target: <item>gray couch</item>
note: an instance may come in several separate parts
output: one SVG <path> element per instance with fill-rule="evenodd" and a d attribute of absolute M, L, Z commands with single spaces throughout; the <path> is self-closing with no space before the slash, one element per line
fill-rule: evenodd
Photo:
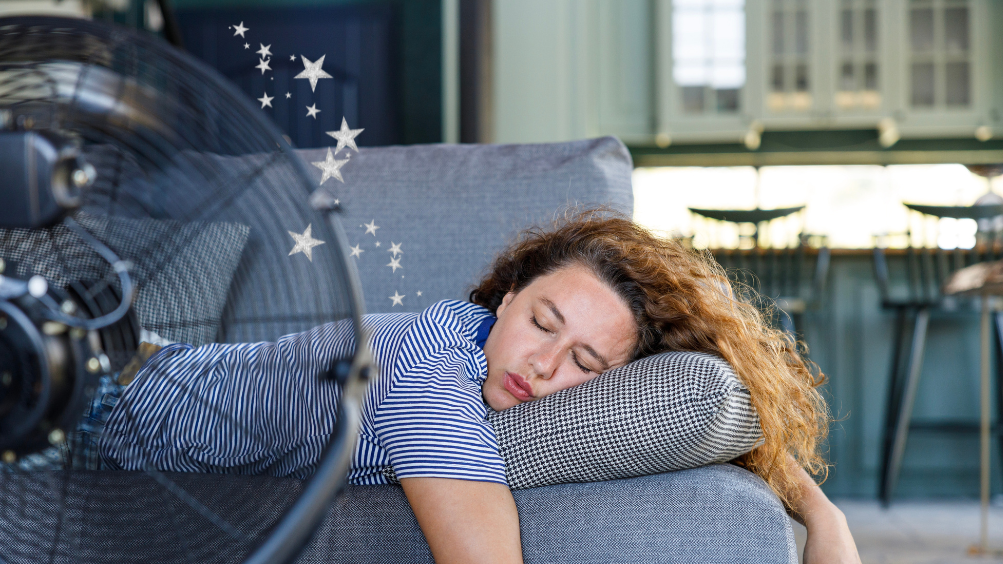
<path fill-rule="evenodd" d="M 356 261 L 369 311 L 417 311 L 442 298 L 462 298 L 497 251 L 524 226 L 548 222 L 568 208 L 604 204 L 629 213 L 632 209 L 630 154 L 615 138 L 559 144 L 511 146 L 423 146 L 364 149 L 342 168 L 345 184 L 330 179 L 321 187 L 339 200 L 348 244 L 358 249 Z M 250 541 L 259 538 L 305 486 L 299 480 L 257 476 L 171 474 L 166 488 L 163 476 L 141 472 L 0 473 L 0 562 L 239 562 Z M 796 563 L 797 559 L 790 521 L 778 500 L 760 478 L 731 464 L 719 465 L 631 479 L 515 490 L 526 563 L 758 562 Z M 251 240 L 242 252 L 239 276 L 229 288 L 218 338 L 229 341 L 270 339 L 326 321 L 303 315 L 311 308 L 326 307 L 323 295 L 313 302 L 298 299 L 337 274 L 323 267 L 332 264 L 333 239 L 316 249 L 313 263 L 302 257 L 274 264 L 274 256 L 285 257 L 291 245 L 276 215 L 298 230 L 307 212 L 307 192 L 274 189 L 278 184 L 247 176 L 258 189 L 214 218 L 238 221 L 260 232 L 267 221 L 282 228 Z M 300 562 L 431 563 L 430 551 L 398 486 L 349 487 L 334 503 L 315 536 L 300 555 Z M 207 524 L 210 513 L 240 528 L 230 536 Z M 299 151 L 306 162 L 323 160 L 326 150 Z M 255 158 L 229 157 L 231 171 L 255 162 Z M 189 200 L 172 197 L 161 205 L 190 206 Z M 249 205 L 271 197 L 268 207 Z M 308 165 L 317 182 L 321 171 Z"/>
<path fill-rule="evenodd" d="M 614 137 L 548 145 L 470 146 L 439 145 L 362 149 L 343 169 L 345 184 L 329 179 L 322 188 L 338 197 L 349 245 L 363 251 L 355 259 L 369 312 L 418 311 L 442 298 L 464 298 L 494 255 L 520 230 L 533 224 L 547 224 L 570 208 L 605 205 L 630 214 L 633 210 L 630 155 Z M 761 479 L 731 464 L 714 466 L 633 479 L 534 488 L 514 492 L 520 516 L 525 562 L 798 562 L 790 522 L 780 503 Z M 429 550 L 399 487 L 351 487 L 337 502 L 300 561 L 304 562 L 432 562 Z M 323 160 L 326 150 L 300 150 L 299 154 L 307 163 Z M 400 269 L 391 266 L 391 257 L 399 257 Z M 400 245 L 400 254 L 390 252 L 391 243 Z M 404 295 L 399 306 L 389 297 Z M 322 173 L 311 166 L 318 182 Z"/>

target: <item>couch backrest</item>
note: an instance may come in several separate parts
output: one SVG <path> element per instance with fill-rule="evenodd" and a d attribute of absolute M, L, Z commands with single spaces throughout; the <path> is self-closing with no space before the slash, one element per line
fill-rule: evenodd
<path fill-rule="evenodd" d="M 362 148 L 341 168 L 344 184 L 331 177 L 320 186 L 340 200 L 342 219 L 350 246 L 360 250 L 354 258 L 363 286 L 368 312 L 419 311 L 438 300 L 449 298 L 464 299 L 498 252 L 525 227 L 548 224 L 571 208 L 605 205 L 629 215 L 634 211 L 631 181 L 632 162 L 627 149 L 614 137 L 570 142 L 528 145 L 427 145 Z M 309 163 L 325 160 L 327 149 L 297 150 L 319 183 L 322 171 Z M 335 157 L 345 159 L 346 149 Z M 402 296 L 397 304 L 391 296 Z"/>

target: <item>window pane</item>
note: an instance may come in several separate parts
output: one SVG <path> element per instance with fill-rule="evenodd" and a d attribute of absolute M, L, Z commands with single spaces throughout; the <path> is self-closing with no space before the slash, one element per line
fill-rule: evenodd
<path fill-rule="evenodd" d="M 840 34 L 842 47 L 844 51 L 853 51 L 853 11 L 850 9 L 842 9 L 840 16 Z"/>
<path fill-rule="evenodd" d="M 866 63 L 864 77 L 865 85 L 865 90 L 874 91 L 878 90 L 877 79 L 877 63 Z"/>
<path fill-rule="evenodd" d="M 785 90 L 784 81 L 784 69 L 783 65 L 777 64 L 772 67 L 771 79 L 772 91 L 777 92 L 782 92 Z"/>
<path fill-rule="evenodd" d="M 947 84 L 946 99 L 947 106 L 966 106 L 970 104 L 969 70 L 969 66 L 967 62 L 953 62 L 946 65 L 945 72 Z"/>
<path fill-rule="evenodd" d="M 799 92 L 805 92 L 809 90 L 808 70 L 806 64 L 799 64 L 796 66 L 795 83 L 795 90 Z"/>
<path fill-rule="evenodd" d="M 682 88 L 683 106 L 684 113 L 702 113 L 704 110 L 704 86 L 687 86 Z"/>
<path fill-rule="evenodd" d="M 934 44 L 934 30 L 933 21 L 934 15 L 932 7 L 922 9 L 912 9 L 910 12 L 910 31 L 911 47 L 914 52 L 919 52 L 932 51 Z"/>
<path fill-rule="evenodd" d="M 773 54 L 782 55 L 785 51 L 784 46 L 785 42 L 784 37 L 784 13 L 781 11 L 775 11 L 772 16 L 772 26 Z"/>
<path fill-rule="evenodd" d="M 913 63 L 911 67 L 911 104 L 914 106 L 934 106 L 934 67 L 932 63 Z"/>
<path fill-rule="evenodd" d="M 799 54 L 806 54 L 808 51 L 808 21 L 807 12 L 804 10 L 798 10 L 796 13 L 795 27 L 796 35 L 796 52 Z"/>
<path fill-rule="evenodd" d="M 736 112 L 739 108 L 739 89 L 718 89 L 716 92 L 716 107 L 719 112 Z"/>
<path fill-rule="evenodd" d="M 853 63 L 847 62 L 841 65 L 839 89 L 842 91 L 855 91 L 857 88 L 854 78 L 854 72 Z"/>
<path fill-rule="evenodd" d="M 877 47 L 877 13 L 875 9 L 871 8 L 864 11 L 864 38 L 866 51 L 871 52 L 876 51 Z"/>
<path fill-rule="evenodd" d="M 968 8 L 964 7 L 950 8 L 944 10 L 945 38 L 945 46 L 948 51 L 967 51 L 969 47 L 968 12 Z"/>

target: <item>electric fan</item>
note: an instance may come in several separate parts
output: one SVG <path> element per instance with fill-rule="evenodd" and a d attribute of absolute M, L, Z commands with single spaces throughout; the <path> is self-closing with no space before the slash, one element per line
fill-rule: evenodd
<path fill-rule="evenodd" d="M 151 463 L 136 471 L 109 470 L 88 433 L 96 405 L 114 409 L 105 389 L 125 383 L 144 359 L 136 348 L 141 339 L 161 344 L 268 341 L 327 322 L 345 323 L 359 336 L 362 299 L 336 212 L 336 200 L 315 191 L 306 169 L 275 128 L 241 94 L 204 65 L 151 36 L 83 20 L 23 16 L 0 21 L 0 363 L 0 562 L 280 562 L 292 559 L 309 538 L 346 476 L 358 427 L 358 407 L 368 367 L 364 341 L 355 338 L 351 353 L 308 376 L 337 389 L 337 425 L 320 458 L 307 467 L 303 478 L 161 472 Z M 303 250 L 293 233 L 306 233 L 311 244 Z M 190 391 L 179 384 L 176 396 Z"/>

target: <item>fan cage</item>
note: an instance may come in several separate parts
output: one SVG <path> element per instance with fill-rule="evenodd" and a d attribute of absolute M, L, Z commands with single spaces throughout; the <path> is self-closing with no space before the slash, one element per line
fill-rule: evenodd
<path fill-rule="evenodd" d="M 327 322 L 352 323 L 355 336 L 361 335 L 362 302 L 358 282 L 347 258 L 345 236 L 335 215 L 308 205 L 314 186 L 303 164 L 273 125 L 245 97 L 202 63 L 148 35 L 83 20 L 26 17 L 0 19 L 0 130 L 59 132 L 98 172 L 74 219 L 131 264 L 140 326 L 163 340 L 195 343 L 271 340 Z M 0 561 L 19 562 L 149 562 L 266 561 L 289 558 L 305 542 L 346 472 L 358 421 L 359 376 L 366 364 L 365 346 L 359 345 L 342 362 L 353 367 L 342 396 L 337 428 L 311 479 L 304 482 L 263 477 L 169 474 L 150 467 L 144 472 L 79 469 L 65 446 L 0 467 Z M 61 225 L 39 230 L 0 229 L 0 250 L 9 266 L 5 275 L 25 278 L 38 273 L 62 289 L 82 279 L 99 291 L 119 288 L 115 272 Z M 290 256 L 291 234 L 308 228 L 326 244 L 312 248 L 312 257 Z"/>

